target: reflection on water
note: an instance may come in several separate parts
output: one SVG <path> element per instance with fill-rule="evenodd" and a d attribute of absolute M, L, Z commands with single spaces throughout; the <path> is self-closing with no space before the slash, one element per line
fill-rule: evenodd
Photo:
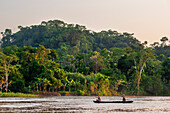
<path fill-rule="evenodd" d="M 93 113 L 100 112 L 98 113 L 108 112 L 106 113 L 113 112 L 162 112 L 170 112 L 170 97 L 127 97 L 127 100 L 132 100 L 135 102 L 131 103 L 125 103 L 127 104 L 119 103 L 93 103 L 93 101 L 97 97 L 91 96 L 58 96 L 60 97 L 56 97 L 36 98 L 0 98 L 0 112 L 74 112 Z M 112 96 L 106 97 L 102 97 L 102 100 L 122 100 L 122 97 L 116 97 Z"/>

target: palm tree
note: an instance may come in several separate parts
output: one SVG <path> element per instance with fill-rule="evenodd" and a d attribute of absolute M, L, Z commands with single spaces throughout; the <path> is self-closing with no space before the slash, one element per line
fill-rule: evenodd
<path fill-rule="evenodd" d="M 43 78 L 43 83 L 44 89 L 44 93 L 46 93 L 47 89 L 47 85 L 51 84 L 50 83 L 50 82 L 47 78 Z"/>
<path fill-rule="evenodd" d="M 166 41 L 168 41 L 168 38 L 167 37 L 163 37 L 159 40 L 163 43 L 161 45 L 163 48 L 166 44 Z"/>

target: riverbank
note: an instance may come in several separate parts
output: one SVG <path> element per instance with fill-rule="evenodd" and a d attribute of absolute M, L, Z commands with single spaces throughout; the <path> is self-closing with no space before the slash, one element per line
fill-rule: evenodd
<path fill-rule="evenodd" d="M 79 94 L 66 92 L 61 92 L 63 93 L 59 92 L 61 93 L 57 92 L 45 92 L 47 93 L 41 92 L 35 92 L 32 94 L 39 95 L 39 97 L 53 96 L 81 96 Z M 84 96 L 86 96 L 85 94 Z"/>
<path fill-rule="evenodd" d="M 0 93 L 0 97 L 38 97 L 39 95 L 34 94 L 30 94 L 18 93 L 8 92 L 10 93 Z"/>
<path fill-rule="evenodd" d="M 85 93 L 85 95 L 81 95 L 76 93 L 70 92 L 45 92 L 47 93 L 41 92 L 33 92 L 28 94 L 24 93 L 15 93 L 11 92 L 7 93 L 3 92 L 4 93 L 0 93 L 0 97 L 41 97 L 56 96 L 98 96 L 94 94 L 90 95 L 86 95 Z M 170 94 L 165 94 L 167 95 L 139 95 L 142 96 L 170 96 Z M 136 97 L 136 95 L 126 95 L 126 97 Z M 108 95 L 111 96 L 123 96 L 121 95 Z M 103 96 L 109 96 L 107 95 L 100 95 Z"/>

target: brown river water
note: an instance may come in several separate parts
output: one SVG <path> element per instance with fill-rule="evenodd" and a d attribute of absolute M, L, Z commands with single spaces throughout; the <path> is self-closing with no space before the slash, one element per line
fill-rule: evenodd
<path fill-rule="evenodd" d="M 48 112 L 52 113 L 56 112 L 61 113 L 110 113 L 114 112 L 123 113 L 129 112 L 127 113 L 142 113 L 140 112 L 147 113 L 161 113 L 165 112 L 166 113 L 170 113 L 170 96 L 164 96 L 166 97 L 161 96 L 149 97 L 150 96 L 130 97 L 126 97 L 127 100 L 132 100 L 135 102 L 131 103 L 125 103 L 127 104 L 119 103 L 93 103 L 93 100 L 97 99 L 96 98 L 95 96 L 54 96 L 56 97 L 32 98 L 23 98 L 19 97 L 7 98 L 0 98 L 0 112 L 26 112 L 30 113 L 41 112 Z M 102 100 L 111 101 L 115 101 L 122 100 L 122 97 L 116 96 L 101 96 Z"/>

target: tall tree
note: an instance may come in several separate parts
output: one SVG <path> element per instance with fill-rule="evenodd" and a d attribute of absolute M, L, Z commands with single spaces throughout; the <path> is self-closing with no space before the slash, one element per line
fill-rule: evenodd
<path fill-rule="evenodd" d="M 10 29 L 5 29 L 5 32 L 1 32 L 2 36 L 3 36 L 2 41 L 2 47 L 9 46 L 11 43 L 13 39 L 12 38 L 12 30 Z"/>
<path fill-rule="evenodd" d="M 12 65 L 11 64 L 12 61 L 16 61 L 17 59 L 18 58 L 14 55 L 12 55 L 8 56 L 1 52 L 0 53 L 0 58 L 2 65 L 1 63 L 2 68 L 0 69 L 4 69 L 5 76 L 6 86 L 6 94 L 8 90 L 9 80 L 8 82 L 9 74 L 10 74 Z"/>
<path fill-rule="evenodd" d="M 149 61 L 147 60 L 154 57 L 154 54 L 151 48 L 147 48 L 143 49 L 143 46 L 141 50 L 140 48 L 138 51 L 131 53 L 130 57 L 134 58 L 133 59 L 136 72 L 137 86 L 137 95 L 139 95 L 140 87 L 140 82 L 142 73 L 144 69 L 144 66 L 146 66 L 146 62 Z"/>
<path fill-rule="evenodd" d="M 89 58 L 92 60 L 92 65 L 93 63 L 92 67 L 95 73 L 98 73 L 99 70 L 105 67 L 103 60 L 103 59 L 100 55 L 100 53 L 96 51 L 94 51 L 94 55 Z"/>
<path fill-rule="evenodd" d="M 168 57 L 162 64 L 163 68 L 162 66 L 162 78 L 165 83 L 168 84 L 170 83 L 170 57 Z"/>
<path fill-rule="evenodd" d="M 166 41 L 168 41 L 168 38 L 167 37 L 163 37 L 159 40 L 163 43 L 161 45 L 163 48 L 166 44 Z"/>

